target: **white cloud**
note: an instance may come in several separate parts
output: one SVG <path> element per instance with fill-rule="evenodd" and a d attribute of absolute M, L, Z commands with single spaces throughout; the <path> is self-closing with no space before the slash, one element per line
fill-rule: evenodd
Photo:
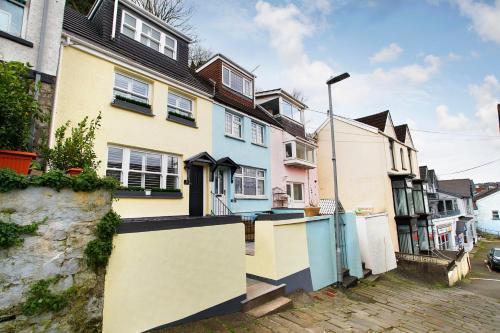
<path fill-rule="evenodd" d="M 481 84 L 475 85 L 470 85 L 469 88 L 470 94 L 474 97 L 476 104 L 476 110 L 475 115 L 479 123 L 478 126 L 485 134 L 498 135 L 498 116 L 497 105 L 500 100 L 500 84 L 497 78 L 493 75 L 487 75 Z"/>
<path fill-rule="evenodd" d="M 496 0 L 494 4 L 490 5 L 486 3 L 473 0 L 455 0 L 455 1 L 459 8 L 462 15 L 469 17 L 472 21 L 472 28 L 484 41 L 491 41 L 500 44 L 500 0 Z"/>
<path fill-rule="evenodd" d="M 463 113 L 459 113 L 455 115 L 450 114 L 447 105 L 439 105 L 436 109 L 437 120 L 438 122 L 438 126 L 443 129 L 450 130 L 460 131 L 466 129 L 470 125 L 470 121 Z"/>
<path fill-rule="evenodd" d="M 383 48 L 379 51 L 370 57 L 370 62 L 373 63 L 388 62 L 393 61 L 399 58 L 399 57 L 403 51 L 403 49 L 396 43 L 392 43 L 388 46 Z"/>
<path fill-rule="evenodd" d="M 432 76 L 438 72 L 442 64 L 442 62 L 440 58 L 434 55 L 427 55 L 424 59 L 424 64 L 413 64 L 400 67 L 396 67 L 386 71 L 386 70 L 379 68 L 373 73 L 384 80 L 393 81 L 397 81 L 403 79 L 407 80 L 414 83 L 423 83 L 429 80 Z"/>
<path fill-rule="evenodd" d="M 449 52 L 448 56 L 448 60 L 453 61 L 458 61 L 463 59 L 463 56 L 460 55 L 453 52 Z"/>

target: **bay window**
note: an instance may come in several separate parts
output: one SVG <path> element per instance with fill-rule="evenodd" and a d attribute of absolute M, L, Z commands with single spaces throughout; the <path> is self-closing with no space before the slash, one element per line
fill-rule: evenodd
<path fill-rule="evenodd" d="M 265 196 L 265 170 L 249 167 L 242 167 L 237 169 L 234 176 L 235 188 L 235 194 L 245 196 L 254 197 Z"/>
<path fill-rule="evenodd" d="M 228 135 L 239 138 L 242 138 L 242 125 L 243 121 L 242 117 L 226 111 L 225 116 L 225 133 Z"/>
<path fill-rule="evenodd" d="M 300 123 L 302 122 L 301 117 L 301 111 L 295 106 L 288 102 L 282 99 L 281 104 L 281 113 L 287 117 L 296 121 Z"/>
<path fill-rule="evenodd" d="M 252 122 L 252 143 L 263 145 L 264 143 L 264 126 L 261 125 L 254 122 Z"/>
<path fill-rule="evenodd" d="M 115 76 L 113 92 L 113 97 L 120 96 L 134 100 L 143 103 L 149 104 L 149 84 L 139 80 L 130 77 L 120 73 L 115 73 Z"/>
<path fill-rule="evenodd" d="M 223 84 L 228 87 L 237 92 L 251 98 L 253 97 L 253 87 L 252 80 L 248 79 L 231 69 L 227 67 L 223 66 Z"/>
<path fill-rule="evenodd" d="M 136 150 L 127 148 L 115 147 L 108 147 L 108 153 L 106 175 L 114 178 L 120 181 L 123 186 L 130 187 L 172 189 L 179 189 L 179 160 L 178 156 Z"/>
<path fill-rule="evenodd" d="M 169 92 L 168 95 L 168 112 L 170 113 L 179 114 L 187 117 L 194 118 L 193 113 L 193 102 L 192 100 L 175 93 Z"/>
<path fill-rule="evenodd" d="M 8 33 L 17 37 L 21 37 L 23 28 L 23 24 L 25 11 L 25 2 L 27 1 L 0 0 L 0 30 Z"/>
<path fill-rule="evenodd" d="M 304 143 L 296 141 L 285 142 L 285 159 L 297 159 L 311 163 L 315 163 L 315 153 L 314 148 Z"/>

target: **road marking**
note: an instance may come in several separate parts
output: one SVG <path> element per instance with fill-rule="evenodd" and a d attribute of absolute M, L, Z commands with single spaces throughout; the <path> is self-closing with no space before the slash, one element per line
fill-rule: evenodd
<path fill-rule="evenodd" d="M 479 278 L 470 278 L 470 280 L 480 280 L 493 281 L 500 282 L 500 280 L 499 279 L 495 279 Z"/>

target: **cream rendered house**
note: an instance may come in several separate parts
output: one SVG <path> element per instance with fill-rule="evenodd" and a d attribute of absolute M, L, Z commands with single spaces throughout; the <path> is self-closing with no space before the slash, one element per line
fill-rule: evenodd
<path fill-rule="evenodd" d="M 375 268 L 375 271 L 384 271 L 395 267 L 394 252 L 417 253 L 432 250 L 432 236 L 428 238 L 429 226 L 427 221 L 428 209 L 426 193 L 426 185 L 420 180 L 417 159 L 417 152 L 413 144 L 407 125 L 394 126 L 389 111 L 383 112 L 354 120 L 336 116 L 334 119 L 337 156 L 339 199 L 345 211 L 355 211 L 360 219 L 377 221 L 377 227 L 372 230 L 364 228 L 361 232 L 369 234 L 360 235 L 360 242 L 379 242 L 376 244 L 361 244 L 363 259 L 369 268 L 368 262 L 372 259 L 365 257 L 374 251 L 381 253 L 393 252 L 383 259 L 386 268 Z M 331 134 L 328 120 L 315 131 L 318 145 L 317 156 L 319 191 L 320 199 L 333 199 L 333 176 L 331 156 Z M 375 266 L 382 263 L 372 262 Z M 387 260 L 392 262 L 387 266 Z"/>

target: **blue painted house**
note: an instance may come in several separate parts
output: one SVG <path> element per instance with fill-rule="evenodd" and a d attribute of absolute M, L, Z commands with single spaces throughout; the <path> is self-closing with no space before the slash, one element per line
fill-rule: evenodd
<path fill-rule="evenodd" d="M 281 128 L 280 124 L 274 119 L 270 113 L 255 103 L 255 75 L 221 54 L 217 54 L 203 65 L 197 69 L 197 73 L 211 84 L 214 90 L 212 156 L 217 162 L 211 194 L 213 213 L 217 215 L 224 215 L 230 213 L 241 213 L 271 210 L 272 206 L 270 138 L 271 126 Z"/>

